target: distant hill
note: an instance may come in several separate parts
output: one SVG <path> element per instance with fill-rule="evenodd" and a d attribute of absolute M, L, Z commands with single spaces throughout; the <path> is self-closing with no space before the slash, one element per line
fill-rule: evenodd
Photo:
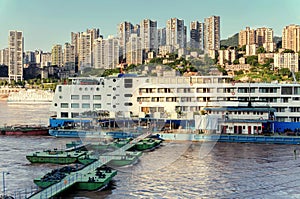
<path fill-rule="evenodd" d="M 223 40 L 220 41 L 222 47 L 223 46 L 238 46 L 238 41 L 239 33 L 237 33 L 227 39 Z"/>

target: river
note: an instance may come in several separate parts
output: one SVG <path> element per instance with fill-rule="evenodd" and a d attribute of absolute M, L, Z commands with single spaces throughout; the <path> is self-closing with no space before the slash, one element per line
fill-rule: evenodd
<path fill-rule="evenodd" d="M 62 196 L 62 198 L 175 198 L 300 198 L 300 155 L 294 156 L 294 149 L 298 150 L 298 146 L 290 145 L 232 143 L 201 143 L 179 142 L 165 142 L 161 147 L 151 152 L 144 153 L 139 162 L 132 166 L 118 169 L 118 173 L 109 187 L 101 191 L 89 192 L 72 190 Z M 1 136 L 0 141 L 0 168 L 2 172 L 10 172 L 5 177 L 7 192 L 13 195 L 25 189 L 29 190 L 34 185 L 32 180 L 58 167 L 57 165 L 30 164 L 25 157 L 28 152 L 56 148 L 63 148 L 65 143 L 74 139 L 46 137 L 27 137 Z M 11 105 L 0 101 L 0 125 L 20 123 L 32 123 L 47 124 L 49 115 L 49 105 Z M 4 183 L 0 181 L 1 188 Z"/>

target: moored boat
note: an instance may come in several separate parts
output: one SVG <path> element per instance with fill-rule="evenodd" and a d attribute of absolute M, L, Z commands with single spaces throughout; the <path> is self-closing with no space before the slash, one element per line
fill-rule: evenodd
<path fill-rule="evenodd" d="M 55 149 L 53 150 L 45 150 L 40 152 L 36 152 L 26 155 L 27 160 L 28 160 L 32 163 L 44 163 L 63 164 L 77 163 L 79 157 L 84 155 L 88 152 L 84 151 L 72 151 L 68 152 L 60 150 Z"/>
<path fill-rule="evenodd" d="M 91 191 L 98 190 L 106 186 L 112 179 L 117 173 L 117 171 L 112 169 L 111 168 L 104 165 L 105 166 L 100 167 L 95 170 L 83 175 L 80 179 L 75 185 L 78 190 L 84 190 Z"/>
<path fill-rule="evenodd" d="M 15 125 L 13 126 L 7 126 L 0 128 L 0 135 L 9 135 L 26 136 L 36 136 L 45 135 L 49 135 L 49 129 L 48 127 L 40 126 L 21 125 Z"/>
<path fill-rule="evenodd" d="M 64 177 L 72 172 L 78 171 L 78 170 L 82 168 L 83 167 L 78 167 L 78 164 L 75 168 L 75 166 L 67 166 L 57 169 L 55 169 L 48 173 L 42 177 L 36 178 L 34 179 L 34 183 L 41 188 L 46 188 L 52 185 L 61 181 Z"/>

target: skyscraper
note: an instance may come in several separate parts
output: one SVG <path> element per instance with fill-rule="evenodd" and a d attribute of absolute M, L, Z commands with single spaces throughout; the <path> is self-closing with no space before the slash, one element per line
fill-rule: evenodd
<path fill-rule="evenodd" d="M 207 53 L 210 50 L 219 50 L 220 48 L 220 17 L 218 16 L 212 16 L 208 18 L 205 18 L 204 23 L 204 48 Z"/>
<path fill-rule="evenodd" d="M 300 26 L 292 24 L 292 25 L 287 26 L 283 28 L 282 35 L 282 48 L 294 50 L 295 52 L 299 52 L 300 50 Z"/>
<path fill-rule="evenodd" d="M 13 80 L 17 81 L 19 80 L 23 80 L 23 59 L 24 45 L 23 32 L 19 31 L 9 31 L 9 36 L 8 41 L 9 45 L 8 50 L 9 50 L 9 54 L 8 69 L 9 81 Z"/>
<path fill-rule="evenodd" d="M 131 37 L 130 35 L 129 40 L 126 45 L 126 61 L 129 65 L 132 64 L 136 64 L 134 65 L 141 64 L 142 64 L 143 58 L 142 56 L 143 54 L 141 38 L 136 35 L 138 34 L 131 34 Z"/>
<path fill-rule="evenodd" d="M 161 46 L 165 46 L 166 44 L 166 28 L 161 28 L 159 29 L 158 30 L 158 47 Z"/>
<path fill-rule="evenodd" d="M 252 45 L 256 43 L 256 30 L 252 29 L 249 28 L 251 27 L 246 27 L 246 30 L 241 30 L 239 33 L 239 47 L 241 47 L 245 45 Z"/>
<path fill-rule="evenodd" d="M 166 26 L 166 45 L 169 45 L 175 48 L 176 49 L 181 48 L 185 48 L 186 46 L 186 26 L 184 26 L 184 20 L 181 20 L 176 18 L 172 18 L 168 20 Z"/>
<path fill-rule="evenodd" d="M 63 65 L 63 58 L 62 45 L 58 44 L 57 44 L 52 47 L 51 56 L 51 61 L 52 65 L 57 65 L 55 66 L 62 67 Z"/>
<path fill-rule="evenodd" d="M 75 48 L 72 44 L 68 43 L 66 43 L 64 44 L 63 55 L 63 63 L 64 67 L 70 70 L 75 72 Z"/>
<path fill-rule="evenodd" d="M 146 52 L 153 51 L 158 52 L 158 48 L 157 29 L 157 22 L 149 19 L 145 19 L 141 21 L 140 26 L 140 36 L 142 40 L 142 47 Z"/>
<path fill-rule="evenodd" d="M 119 43 L 120 48 L 120 52 L 121 58 L 125 58 L 126 56 L 126 44 L 129 40 L 129 38 L 134 29 L 133 25 L 129 22 L 126 21 L 121 23 L 118 26 Z"/>
<path fill-rule="evenodd" d="M 4 65 L 8 66 L 9 58 L 9 52 L 8 48 L 7 48 L 0 50 L 0 65 Z"/>
<path fill-rule="evenodd" d="M 263 46 L 264 43 L 273 43 L 273 29 L 271 28 L 261 27 L 263 28 L 257 28 L 256 31 L 256 42 L 259 46 Z"/>
<path fill-rule="evenodd" d="M 108 39 L 105 39 L 99 38 L 95 40 L 93 45 L 94 63 L 94 67 L 96 68 L 111 69 L 116 68 L 119 63 L 119 43 L 118 39 L 114 38 L 113 36 L 109 36 Z"/>
<path fill-rule="evenodd" d="M 197 49 L 204 50 L 203 42 L 204 38 L 204 23 L 197 21 L 192 21 L 190 24 L 190 45 L 191 49 Z"/>
<path fill-rule="evenodd" d="M 78 70 L 81 70 L 86 67 L 91 67 L 92 65 L 92 45 L 91 41 L 92 37 L 90 33 L 85 32 L 81 32 L 79 35 L 78 40 Z"/>

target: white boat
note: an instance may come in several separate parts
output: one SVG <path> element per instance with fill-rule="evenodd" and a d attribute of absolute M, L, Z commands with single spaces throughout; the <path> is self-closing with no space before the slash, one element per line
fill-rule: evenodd
<path fill-rule="evenodd" d="M 123 75 L 120 77 L 100 77 L 72 78 L 71 84 L 67 85 L 58 85 L 56 89 L 51 108 L 56 114 L 55 120 L 74 119 L 78 118 L 83 112 L 88 112 L 107 111 L 110 118 L 118 118 L 129 119 L 134 117 L 143 118 L 146 116 L 157 119 L 169 119 L 192 120 L 206 108 L 213 107 L 222 108 L 239 107 L 247 107 L 250 100 L 255 107 L 266 107 L 274 109 L 274 118 L 278 122 L 300 122 L 300 85 L 296 83 L 253 83 L 235 82 L 231 76 L 195 76 L 185 77 L 181 76 L 163 77 L 151 77 L 127 75 Z M 236 116 L 248 114 L 247 111 L 235 111 Z M 261 114 L 254 115 L 252 119 L 261 120 Z M 226 111 L 220 111 L 219 114 L 226 114 Z"/>

